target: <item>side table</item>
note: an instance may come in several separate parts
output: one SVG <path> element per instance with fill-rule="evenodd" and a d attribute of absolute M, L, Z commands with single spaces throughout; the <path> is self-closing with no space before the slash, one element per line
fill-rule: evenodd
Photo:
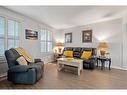
<path fill-rule="evenodd" d="M 103 57 L 97 57 L 97 66 L 98 68 L 98 63 L 100 60 L 101 64 L 101 70 L 102 68 L 102 71 L 105 66 L 105 62 L 109 62 L 108 63 L 109 68 L 108 66 L 109 70 L 111 70 L 111 58 Z"/>

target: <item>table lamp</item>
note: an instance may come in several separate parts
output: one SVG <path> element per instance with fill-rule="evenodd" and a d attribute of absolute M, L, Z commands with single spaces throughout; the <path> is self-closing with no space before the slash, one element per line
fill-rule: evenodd
<path fill-rule="evenodd" d="M 61 54 L 62 53 L 63 45 L 64 47 L 63 43 L 59 42 L 56 43 L 56 47 L 55 51 L 59 54 Z"/>
<path fill-rule="evenodd" d="M 100 50 L 100 54 L 101 56 L 105 56 L 108 46 L 107 42 L 100 42 L 98 46 L 98 47 Z"/>

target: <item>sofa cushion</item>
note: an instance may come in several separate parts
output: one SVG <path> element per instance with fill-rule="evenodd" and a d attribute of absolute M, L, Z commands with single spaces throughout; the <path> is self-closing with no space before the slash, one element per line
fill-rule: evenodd
<path fill-rule="evenodd" d="M 81 58 L 84 59 L 88 59 L 92 56 L 92 52 L 90 51 L 84 51 L 82 54 Z"/>
<path fill-rule="evenodd" d="M 76 58 L 80 58 L 81 56 L 81 48 L 77 47 L 75 48 L 73 48 L 73 57 Z"/>

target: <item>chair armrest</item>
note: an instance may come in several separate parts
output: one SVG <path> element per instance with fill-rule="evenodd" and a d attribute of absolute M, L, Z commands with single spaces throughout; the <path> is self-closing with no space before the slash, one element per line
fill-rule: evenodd
<path fill-rule="evenodd" d="M 26 72 L 30 69 L 32 69 L 32 67 L 31 66 L 21 65 L 16 65 L 18 66 L 14 66 L 9 69 L 9 72 L 16 72 L 14 73 L 22 72 Z"/>
<path fill-rule="evenodd" d="M 44 62 L 42 61 L 40 62 L 34 63 L 37 65 L 44 66 Z"/>
<path fill-rule="evenodd" d="M 42 62 L 42 60 L 40 59 L 34 59 L 34 61 L 35 63 L 40 62 Z"/>

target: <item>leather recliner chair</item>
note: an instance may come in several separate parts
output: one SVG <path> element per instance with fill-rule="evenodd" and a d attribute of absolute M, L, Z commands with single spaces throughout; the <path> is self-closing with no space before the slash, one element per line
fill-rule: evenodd
<path fill-rule="evenodd" d="M 34 60 L 37 62 L 31 63 L 28 65 L 19 65 L 17 61 L 15 60 L 20 57 L 19 53 L 14 49 L 13 48 L 9 50 L 6 50 L 5 52 L 5 56 L 8 64 L 9 70 L 8 69 L 7 79 L 12 82 L 14 83 L 23 84 L 33 84 L 35 83 L 42 77 L 44 69 L 44 65 L 43 61 L 42 61 L 38 59 Z"/>

